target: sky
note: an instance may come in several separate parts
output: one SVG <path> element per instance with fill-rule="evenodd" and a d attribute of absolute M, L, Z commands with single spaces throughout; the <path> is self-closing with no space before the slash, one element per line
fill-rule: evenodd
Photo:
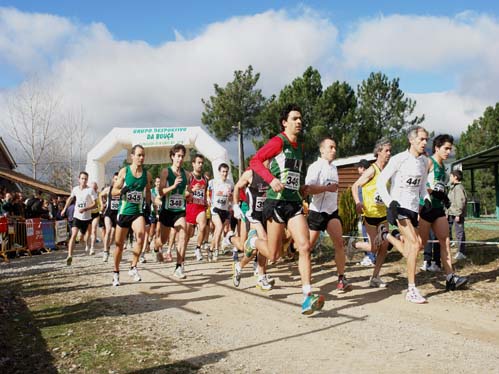
<path fill-rule="evenodd" d="M 417 102 L 415 114 L 425 114 L 424 126 L 437 133 L 447 132 L 457 136 L 490 105 L 494 105 L 499 95 L 499 25 L 497 3 L 486 1 L 259 1 L 128 1 L 51 1 L 0 1 L 0 116 L 6 118 L 6 98 L 22 86 L 34 80 L 50 89 L 60 100 L 60 111 L 82 111 L 96 142 L 114 127 L 199 126 L 203 106 L 200 99 L 213 95 L 213 84 L 223 85 L 232 80 L 234 70 L 244 70 L 250 65 L 261 74 L 258 86 L 267 97 L 278 92 L 311 66 L 319 70 L 324 88 L 335 80 L 346 81 L 354 88 L 373 71 L 381 71 L 391 79 L 398 77 L 403 91 Z M 227 145 L 232 159 L 237 160 L 236 147 L 232 143 Z M 6 126 L 1 125 L 0 136 L 8 138 Z"/>

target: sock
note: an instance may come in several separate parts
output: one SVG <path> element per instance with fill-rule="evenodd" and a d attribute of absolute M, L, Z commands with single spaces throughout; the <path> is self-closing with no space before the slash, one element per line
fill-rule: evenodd
<path fill-rule="evenodd" d="M 200 250 L 200 246 L 198 244 L 195 249 L 198 250 Z"/>
<path fill-rule="evenodd" d="M 265 278 L 265 275 L 259 275 L 258 277 L 258 281 L 264 280 L 262 279 Z"/>
<path fill-rule="evenodd" d="M 415 283 L 408 283 L 408 289 L 410 290 L 416 288 Z"/>
<path fill-rule="evenodd" d="M 241 265 L 240 262 L 236 262 L 235 266 L 238 272 L 239 272 L 243 269 L 241 269 Z"/>
<path fill-rule="evenodd" d="M 449 273 L 451 274 L 447 274 L 446 279 L 448 281 L 450 281 L 454 275 L 454 273 Z"/>
<path fill-rule="evenodd" d="M 305 285 L 303 285 L 302 288 L 303 295 L 306 297 L 307 296 L 310 294 L 311 294 L 311 285 L 309 284 Z"/>
<path fill-rule="evenodd" d="M 342 274 L 340 275 L 338 275 L 338 281 L 341 281 L 344 277 L 344 275 Z"/>

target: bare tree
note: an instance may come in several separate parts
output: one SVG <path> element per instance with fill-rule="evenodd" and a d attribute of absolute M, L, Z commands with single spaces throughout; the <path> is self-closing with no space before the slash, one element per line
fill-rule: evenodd
<path fill-rule="evenodd" d="M 54 143 L 58 137 L 57 111 L 59 102 L 50 91 L 50 90 L 43 86 L 40 81 L 35 79 L 25 82 L 16 90 L 7 96 L 8 125 L 12 139 L 19 145 L 22 152 L 27 158 L 32 168 L 32 177 L 37 180 L 37 170 L 39 166 L 44 160 L 47 151 Z"/>

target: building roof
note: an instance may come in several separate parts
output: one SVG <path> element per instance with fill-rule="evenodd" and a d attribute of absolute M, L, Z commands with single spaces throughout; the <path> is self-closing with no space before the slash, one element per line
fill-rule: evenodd
<path fill-rule="evenodd" d="M 20 173 L 10 170 L 4 168 L 0 168 L 0 178 L 4 178 L 11 181 L 15 183 L 19 183 L 30 187 L 34 189 L 43 191 L 52 194 L 57 195 L 68 196 L 71 194 L 68 192 L 48 184 L 44 183 Z"/>
<path fill-rule="evenodd" d="M 356 165 L 361 159 L 365 159 L 369 161 L 374 161 L 375 159 L 372 152 L 367 154 L 351 156 L 349 157 L 337 159 L 333 161 L 333 164 L 338 167 L 340 167 L 352 165 Z"/>
<path fill-rule="evenodd" d="M 0 137 L 0 151 L 5 157 L 5 158 L 9 163 L 10 169 L 14 169 L 18 166 L 17 165 L 12 155 L 8 149 L 2 137 Z"/>
<path fill-rule="evenodd" d="M 451 169 L 459 168 L 462 170 L 467 170 L 487 168 L 495 164 L 499 163 L 499 145 L 488 149 L 474 154 L 455 161 L 451 165 Z"/>

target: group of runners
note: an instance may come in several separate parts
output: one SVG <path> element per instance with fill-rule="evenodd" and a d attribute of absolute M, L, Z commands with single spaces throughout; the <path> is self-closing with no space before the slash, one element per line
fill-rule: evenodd
<path fill-rule="evenodd" d="M 75 239 L 79 230 L 84 234 L 91 221 L 91 213 L 101 199 L 105 227 L 103 260 L 108 260 L 112 238 L 115 240 L 113 286 L 120 286 L 120 263 L 126 240 L 131 229 L 135 237 L 129 274 L 135 282 L 141 280 L 137 267 L 145 251 L 152 247 L 158 261 L 171 260 L 176 251 L 174 277 L 186 279 L 185 262 L 187 243 L 197 229 L 195 255 L 196 261 L 216 261 L 223 246 L 233 245 L 233 284 L 239 287 L 244 267 L 253 259 L 258 273 L 256 287 L 264 291 L 271 290 L 275 281 L 267 273 L 267 264 L 274 262 L 288 250 L 298 252 L 298 266 L 303 292 L 302 314 L 311 314 L 323 308 L 325 297 L 312 292 L 312 274 L 311 251 L 322 232 L 326 230 L 333 242 L 338 275 L 337 292 L 345 292 L 351 288 L 345 273 L 346 257 L 341 220 L 338 213 L 338 171 L 333 162 L 336 156 L 336 141 L 328 136 L 319 141 L 320 157 L 305 170 L 303 145 L 300 140 L 302 129 L 302 111 L 296 104 L 288 104 L 280 115 L 281 132 L 266 143 L 252 158 L 248 168 L 234 186 L 228 177 L 229 166 L 223 163 L 218 166 L 218 177 L 210 180 L 203 175 L 204 156 L 197 154 L 192 158 L 192 172 L 182 167 L 186 152 L 184 145 L 178 144 L 170 149 L 171 166 L 163 170 L 152 188 L 152 176 L 143 168 L 145 155 L 144 148 L 136 144 L 131 151 L 131 164 L 121 169 L 113 178 L 112 185 L 102 191 L 100 200 L 88 185 L 88 173 L 80 173 L 78 186 L 73 189 L 65 207 L 76 197 L 74 222 L 68 247 L 67 265 L 71 265 Z M 379 274 L 389 247 L 399 250 L 407 261 L 408 286 L 406 300 L 416 303 L 426 302 L 415 286 L 416 260 L 432 229 L 442 246 L 442 261 L 446 274 L 446 290 L 462 288 L 468 280 L 453 273 L 447 220 L 445 216 L 445 169 L 442 162 L 449 156 L 453 141 L 450 135 L 439 135 L 434 139 L 432 157 L 424 155 L 429 133 L 418 125 L 408 131 L 409 149 L 392 157 L 390 141 L 381 139 L 374 147 L 375 162 L 362 174 L 352 187 L 357 212 L 363 215 L 368 237 L 367 242 L 348 241 L 347 251 L 362 250 L 376 253 L 376 263 L 368 285 L 372 287 L 387 287 Z M 302 201 L 308 194 L 312 197 L 305 217 Z M 210 227 L 213 227 L 212 240 L 208 243 Z M 162 250 L 166 243 L 166 255 Z"/>

